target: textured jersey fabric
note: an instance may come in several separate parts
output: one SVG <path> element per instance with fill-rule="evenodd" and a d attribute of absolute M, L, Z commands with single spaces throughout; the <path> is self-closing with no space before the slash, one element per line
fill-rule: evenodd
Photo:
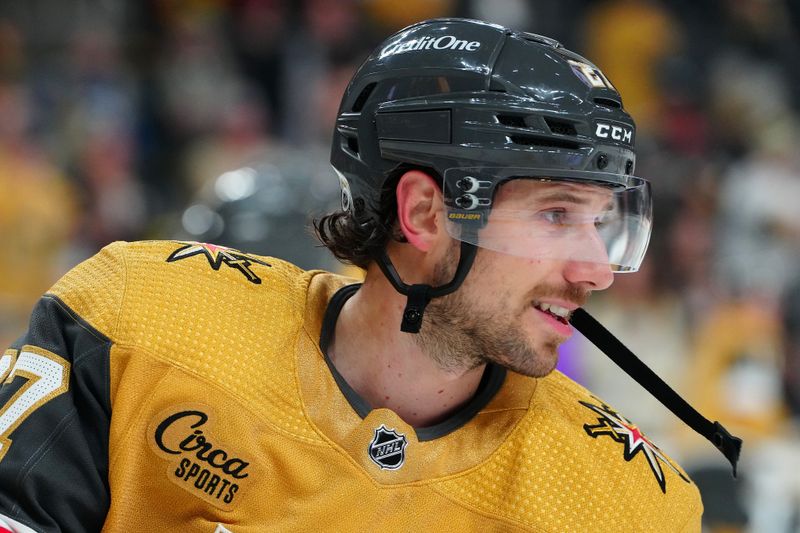
<path fill-rule="evenodd" d="M 414 430 L 389 409 L 374 409 L 362 418 L 351 405 L 334 378 L 319 347 L 323 316 L 334 293 L 352 280 L 321 271 L 306 272 L 278 259 L 254 256 L 217 246 L 165 241 L 110 245 L 61 279 L 34 309 L 29 331 L 0 358 L 0 518 L 39 531 L 176 531 L 188 532 L 325 531 L 649 531 L 666 532 L 699 531 L 702 506 L 698 490 L 681 469 L 615 410 L 558 372 L 538 380 L 508 372 L 500 388 L 480 411 L 456 429 L 436 438 L 419 440 Z"/>

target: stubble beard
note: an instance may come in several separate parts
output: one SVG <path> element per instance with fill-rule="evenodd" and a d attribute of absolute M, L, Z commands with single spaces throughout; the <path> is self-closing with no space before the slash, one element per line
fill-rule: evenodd
<path fill-rule="evenodd" d="M 527 336 L 522 326 L 524 313 L 529 312 L 534 300 L 540 297 L 556 296 L 583 303 L 589 294 L 576 287 L 559 288 L 547 286 L 535 287 L 523 309 L 509 309 L 506 303 L 515 301 L 510 293 L 499 293 L 491 296 L 491 301 L 476 297 L 470 289 L 472 285 L 469 281 L 479 279 L 482 268 L 478 263 L 482 251 L 479 250 L 472 276 L 468 276 L 461 288 L 448 295 L 433 299 L 426 309 L 421 330 L 415 337 L 418 344 L 440 368 L 446 371 L 459 372 L 467 371 L 491 362 L 523 375 L 534 377 L 544 377 L 555 369 L 558 359 L 558 348 L 562 340 L 555 336 L 535 341 Z M 458 260 L 458 245 L 453 245 L 444 260 L 435 266 L 434 285 L 439 286 L 448 283 L 453 277 Z"/>

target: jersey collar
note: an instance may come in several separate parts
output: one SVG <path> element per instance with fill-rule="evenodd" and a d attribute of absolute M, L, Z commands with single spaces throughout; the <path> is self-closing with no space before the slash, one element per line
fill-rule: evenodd
<path fill-rule="evenodd" d="M 477 394 L 463 408 L 443 422 L 427 428 L 413 428 L 388 408 L 373 408 L 350 387 L 326 357 L 324 349 L 328 345 L 335 322 L 344 303 L 359 287 L 353 280 L 326 273 L 318 273 L 310 279 L 304 328 L 297 345 L 297 375 L 305 411 L 314 428 L 333 445 L 348 455 L 377 482 L 387 484 L 416 483 L 454 474 L 472 467 L 485 460 L 501 446 L 527 412 L 532 401 L 537 381 L 497 367 L 486 370 Z M 396 469 L 382 468 L 370 457 L 370 450 L 381 428 L 406 440 L 404 465 Z"/>

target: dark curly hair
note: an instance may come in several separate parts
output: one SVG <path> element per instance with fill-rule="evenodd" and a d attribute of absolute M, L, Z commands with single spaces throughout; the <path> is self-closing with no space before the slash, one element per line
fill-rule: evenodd
<path fill-rule="evenodd" d="M 396 188 L 401 176 L 410 170 L 420 170 L 435 178 L 439 175 L 432 169 L 402 165 L 392 171 L 384 182 L 378 205 L 365 206 L 362 199 L 357 198 L 354 202 L 354 209 L 358 215 L 350 211 L 340 210 L 313 220 L 314 231 L 317 238 L 342 262 L 365 268 L 380 255 L 390 240 L 398 242 L 407 242 L 404 236 L 397 226 L 397 211 Z M 360 214 L 369 209 L 374 216 L 364 216 Z"/>

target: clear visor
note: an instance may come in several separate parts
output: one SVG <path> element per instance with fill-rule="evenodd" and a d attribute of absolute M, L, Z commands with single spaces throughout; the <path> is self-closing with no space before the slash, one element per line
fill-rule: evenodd
<path fill-rule="evenodd" d="M 651 232 L 652 210 L 650 187 L 646 180 L 632 176 L 586 171 L 573 171 L 559 176 L 552 170 L 497 168 L 454 168 L 445 173 L 444 197 L 448 232 L 453 238 L 495 251 L 532 259 L 599 263 L 608 266 L 612 272 L 630 272 L 638 270 L 646 252 Z M 502 183 L 493 189 L 493 183 Z"/>

